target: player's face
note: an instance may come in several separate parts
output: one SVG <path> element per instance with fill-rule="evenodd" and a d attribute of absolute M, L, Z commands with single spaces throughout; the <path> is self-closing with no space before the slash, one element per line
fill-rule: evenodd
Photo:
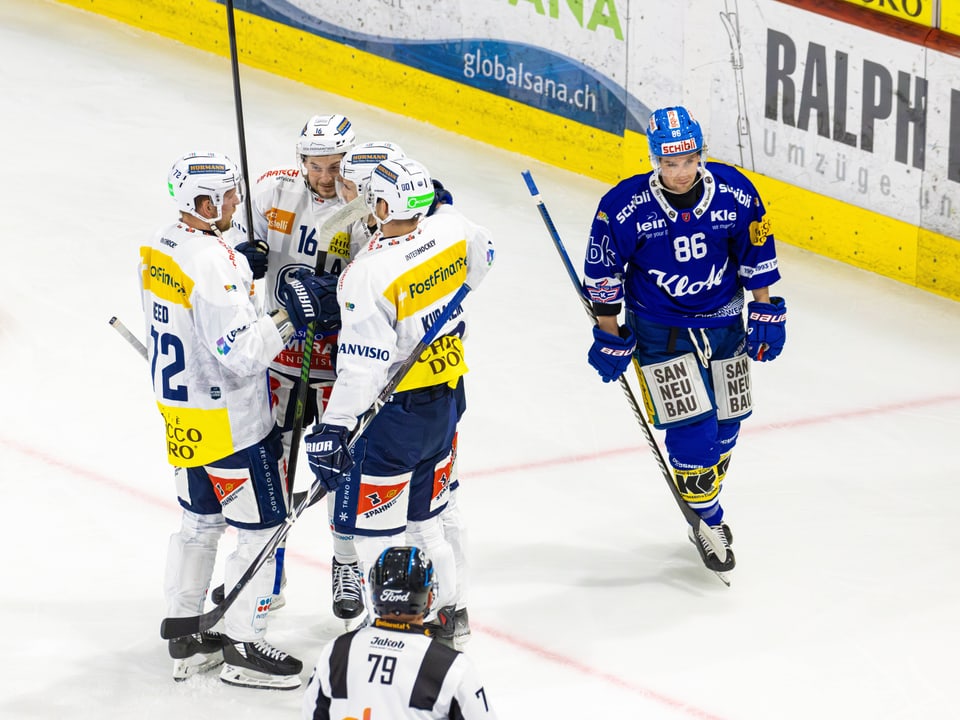
<path fill-rule="evenodd" d="M 699 165 L 699 153 L 689 153 L 689 154 L 660 158 L 660 178 L 662 183 L 669 191 L 680 194 L 689 190 L 696 182 Z"/>
<path fill-rule="evenodd" d="M 340 161 L 343 154 L 326 156 L 311 156 L 306 158 L 304 164 L 307 174 L 307 182 L 311 189 L 320 197 L 324 199 L 332 199 L 336 197 L 336 183 L 339 178 L 339 169 Z"/>

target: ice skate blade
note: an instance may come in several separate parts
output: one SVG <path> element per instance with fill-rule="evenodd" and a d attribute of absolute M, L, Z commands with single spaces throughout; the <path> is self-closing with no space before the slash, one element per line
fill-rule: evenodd
<path fill-rule="evenodd" d="M 367 626 L 369 623 L 369 616 L 365 608 L 359 615 L 353 618 L 342 618 L 346 632 L 351 632 Z"/>
<path fill-rule="evenodd" d="M 258 689 L 295 690 L 301 686 L 299 675 L 271 675 L 236 666 L 225 664 L 220 674 L 220 680 L 228 685 Z"/>
<path fill-rule="evenodd" d="M 731 585 L 728 572 L 713 571 L 718 578 L 728 587 Z"/>
<path fill-rule="evenodd" d="M 177 682 L 182 682 L 195 675 L 209 671 L 223 664 L 223 656 L 221 651 L 207 655 L 198 654 L 187 658 L 174 660 L 173 679 Z"/>

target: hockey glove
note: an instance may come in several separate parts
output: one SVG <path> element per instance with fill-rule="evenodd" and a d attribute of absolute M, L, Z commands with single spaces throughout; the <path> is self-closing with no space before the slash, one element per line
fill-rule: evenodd
<path fill-rule="evenodd" d="M 437 210 L 439 206 L 444 204 L 453 205 L 453 197 L 449 190 L 446 189 L 440 181 L 436 179 L 432 179 L 435 196 L 433 201 L 427 213 L 427 217 L 433 215 Z"/>
<path fill-rule="evenodd" d="M 291 279 L 280 288 L 279 295 L 291 321 L 298 330 L 305 328 L 310 322 L 316 321 L 316 332 L 327 333 L 340 329 L 340 313 L 336 295 L 338 277 L 332 274 L 315 275 L 308 269 L 302 268 L 292 274 Z"/>
<path fill-rule="evenodd" d="M 589 364 L 597 370 L 605 383 L 618 380 L 626 370 L 630 363 L 636 344 L 633 333 L 627 327 L 620 327 L 619 336 L 615 336 L 601 330 L 599 326 L 593 326 L 594 342 L 588 353 Z"/>
<path fill-rule="evenodd" d="M 347 446 L 349 433 L 346 428 L 337 425 L 317 424 L 303 440 L 310 466 L 316 478 L 330 494 L 335 492 L 345 476 L 354 467 L 354 461 Z"/>
<path fill-rule="evenodd" d="M 786 337 L 785 329 L 786 307 L 784 299 L 780 297 L 772 297 L 770 303 L 765 303 L 754 301 L 748 303 L 747 350 L 748 355 L 755 361 L 767 361 L 775 359 L 781 352 L 784 346 Z"/>
<path fill-rule="evenodd" d="M 258 240 L 252 243 L 248 241 L 241 242 L 236 246 L 235 250 L 245 256 L 252 271 L 254 280 L 263 278 L 267 272 L 268 262 L 267 255 L 269 248 L 266 242 L 262 240 Z"/>

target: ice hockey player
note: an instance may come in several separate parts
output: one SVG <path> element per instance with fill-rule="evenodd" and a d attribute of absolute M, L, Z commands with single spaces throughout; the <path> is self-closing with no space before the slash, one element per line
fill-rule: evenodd
<path fill-rule="evenodd" d="M 770 297 L 769 287 L 780 278 L 774 240 L 762 201 L 752 183 L 733 166 L 707 161 L 702 129 L 684 107 L 666 107 L 651 114 L 647 135 L 653 171 L 624 179 L 601 198 L 593 223 L 585 260 L 585 291 L 598 318 L 588 360 L 606 382 L 617 380 L 636 356 L 645 393 L 652 403 L 652 423 L 665 431 L 665 444 L 676 485 L 682 497 L 726 547 L 726 560 L 721 560 L 700 533 L 688 532 L 706 567 L 721 574 L 735 567 L 731 533 L 719 496 L 742 421 L 752 413 L 751 362 L 774 360 L 784 348 L 786 305 L 782 297 Z M 745 330 L 742 316 L 745 290 L 752 292 Z M 621 327 L 617 318 L 624 303 L 626 325 Z"/>
<path fill-rule="evenodd" d="M 336 311 L 335 296 L 321 301 L 312 275 L 280 287 L 281 307 L 270 315 L 264 314 L 261 296 L 255 290 L 251 270 L 222 234 L 230 229 L 232 216 L 244 197 L 240 172 L 230 159 L 218 153 L 189 153 L 176 161 L 168 176 L 169 190 L 179 211 L 179 221 L 158 232 L 152 242 L 140 247 L 140 275 L 148 354 L 157 404 L 165 423 L 168 459 L 173 466 L 182 517 L 180 530 L 170 538 L 164 587 L 169 617 L 201 614 L 215 564 L 219 542 L 228 524 L 237 530 L 237 548 L 225 561 L 226 584 L 231 587 L 247 569 L 287 513 L 282 476 L 279 471 L 280 440 L 266 380 L 269 363 L 292 333 L 323 310 Z M 225 615 L 223 633 L 211 632 L 169 640 L 168 650 L 174 661 L 174 679 L 181 680 L 224 663 L 220 678 L 229 684 L 286 689 L 298 688 L 302 662 L 269 644 L 265 638 L 274 574 L 272 559 L 257 573 Z"/>
<path fill-rule="evenodd" d="M 429 352 L 424 353 L 355 444 L 356 467 L 346 448 L 348 434 L 462 284 L 475 289 L 491 265 L 495 254 L 489 232 L 453 212 L 423 218 L 435 196 L 431 177 L 419 162 L 407 158 L 379 163 L 366 188 L 367 201 L 380 229 L 341 276 L 338 291 L 342 319 L 336 381 L 321 422 L 303 439 L 313 473 L 335 498 L 335 530 L 354 535 L 362 571 L 368 569 L 384 548 L 408 541 L 425 550 L 444 579 L 436 606 L 452 616 L 457 602 L 456 560 L 439 518 L 448 500 L 453 438 L 460 411 L 457 389 L 466 370 L 462 340 L 467 326 L 466 315 L 459 311 L 444 325 Z"/>
<path fill-rule="evenodd" d="M 494 720 L 496 716 L 473 664 L 468 657 L 433 640 L 423 623 L 432 602 L 435 588 L 432 563 L 419 548 L 406 546 L 386 548 L 370 569 L 368 584 L 376 617 L 372 625 L 340 636 L 325 646 L 310 680 L 303 700 L 302 717 L 306 720 L 357 718 Z"/>
<path fill-rule="evenodd" d="M 340 175 L 339 192 L 341 200 L 347 204 L 361 199 L 375 167 L 385 160 L 400 159 L 407 156 L 398 144 L 387 141 L 374 141 L 355 146 L 342 157 L 339 169 Z M 350 231 L 351 245 L 351 258 L 356 257 L 377 229 L 376 221 L 372 214 L 366 214 L 356 220 Z"/>
<path fill-rule="evenodd" d="M 296 166 L 276 168 L 263 173 L 257 181 L 253 196 L 254 245 L 237 245 L 254 266 L 259 266 L 265 274 L 267 310 L 280 307 L 279 290 L 294 272 L 301 270 L 317 271 L 324 280 L 334 280 L 350 260 L 350 239 L 347 221 L 337 232 L 322 232 L 324 226 L 344 205 L 337 193 L 340 161 L 357 141 L 350 119 L 338 114 L 311 116 L 302 129 L 296 143 Z M 301 330 L 292 337 L 271 364 L 270 384 L 277 406 L 283 438 L 284 455 L 283 468 L 287 469 L 293 433 L 293 422 L 306 333 Z M 361 621 L 364 610 L 356 553 L 351 536 L 332 532 L 333 554 L 331 571 L 333 612 L 348 628 Z M 302 421 L 304 425 L 319 417 L 335 376 L 333 360 L 337 337 L 335 330 L 317 335 L 314 342 L 310 367 L 310 386 L 315 390 L 308 393 Z M 279 578 L 274 590 L 282 603 Z M 266 248 L 266 262 L 260 250 Z"/>
<path fill-rule="evenodd" d="M 339 193 L 342 201 L 349 204 L 363 195 L 367 183 L 375 168 L 380 162 L 390 159 L 400 159 L 407 156 L 398 144 L 387 141 L 375 141 L 357 145 L 343 156 L 340 166 L 340 177 Z M 351 257 L 355 257 L 361 248 L 377 229 L 376 219 L 371 213 L 356 222 L 351 231 Z M 437 178 L 432 178 L 435 194 L 434 201 L 426 215 L 431 216 L 442 206 L 452 206 L 453 200 L 452 195 Z"/>
<path fill-rule="evenodd" d="M 469 619 L 466 606 L 467 578 L 466 526 L 458 502 L 459 481 L 456 450 L 459 433 L 455 431 L 451 454 L 448 501 L 440 516 L 444 534 L 450 543 L 456 560 L 458 589 L 456 594 L 457 606 L 452 616 L 448 607 L 438 608 L 437 633 L 446 639 L 452 630 L 456 648 L 460 650 L 470 637 Z M 373 171 L 381 161 L 406 157 L 400 145 L 387 141 L 377 141 L 357 145 L 345 154 L 340 164 L 341 186 L 341 199 L 348 204 L 364 194 Z M 351 257 L 357 257 L 378 227 L 376 217 L 371 213 L 365 217 L 356 221 L 351 231 Z M 427 218 L 438 212 L 453 212 L 453 196 L 438 179 L 432 178 L 435 197 L 426 214 Z M 459 418 L 467 406 L 462 378 L 455 390 Z"/>

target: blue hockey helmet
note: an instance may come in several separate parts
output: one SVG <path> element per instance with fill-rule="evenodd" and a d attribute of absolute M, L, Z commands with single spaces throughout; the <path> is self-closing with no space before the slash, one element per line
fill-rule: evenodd
<path fill-rule="evenodd" d="M 393 615 L 426 615 L 429 610 L 434 583 L 433 564 L 419 548 L 410 546 L 388 548 L 382 552 L 369 573 L 369 580 L 375 613 L 379 616 L 386 617 Z"/>
<path fill-rule="evenodd" d="M 657 167 L 660 158 L 664 157 L 684 155 L 696 152 L 701 153 L 701 160 L 704 159 L 705 149 L 702 130 L 699 124 L 683 106 L 656 109 L 650 116 L 647 136 L 652 164 Z"/>

